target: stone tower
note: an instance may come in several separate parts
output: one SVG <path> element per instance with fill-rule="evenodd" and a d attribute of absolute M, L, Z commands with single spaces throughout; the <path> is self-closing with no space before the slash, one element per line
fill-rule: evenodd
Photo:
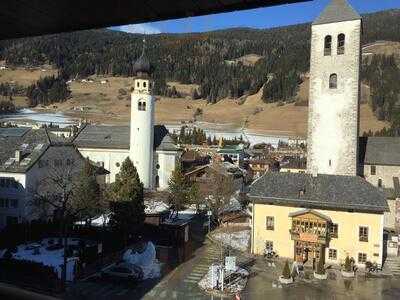
<path fill-rule="evenodd" d="M 310 67 L 310 84 L 308 126 L 308 145 L 307 168 L 308 172 L 314 174 L 330 174 L 355 176 L 357 172 L 358 134 L 359 130 L 360 60 L 361 16 L 344 0 L 332 0 L 319 17 L 313 22 L 312 29 Z"/>
<path fill-rule="evenodd" d="M 154 129 L 154 97 L 152 94 L 153 82 L 151 76 L 151 67 L 149 61 L 145 55 L 145 46 L 143 46 L 143 51 L 141 57 L 134 63 L 133 70 L 136 75 L 133 80 L 134 86 L 131 95 L 131 113 L 130 136 L 130 158 L 137 169 L 141 181 L 143 182 L 144 188 L 151 189 L 153 188 L 153 161 Z"/>

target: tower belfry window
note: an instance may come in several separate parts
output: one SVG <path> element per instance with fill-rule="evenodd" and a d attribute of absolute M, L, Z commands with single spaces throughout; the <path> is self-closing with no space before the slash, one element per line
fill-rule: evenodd
<path fill-rule="evenodd" d="M 330 56 L 331 54 L 332 37 L 329 35 L 325 37 L 324 46 L 324 56 Z"/>
<path fill-rule="evenodd" d="M 345 34 L 340 34 L 338 35 L 338 39 L 337 54 L 340 55 L 341 55 L 345 53 Z"/>
<path fill-rule="evenodd" d="M 337 74 L 331 74 L 329 80 L 329 88 L 332 89 L 337 89 Z"/>

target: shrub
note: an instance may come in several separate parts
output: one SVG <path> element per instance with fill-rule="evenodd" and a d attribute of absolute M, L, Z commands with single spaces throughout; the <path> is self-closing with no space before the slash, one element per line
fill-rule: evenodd
<path fill-rule="evenodd" d="M 282 277 L 286 279 L 290 279 L 291 277 L 289 265 L 288 259 L 287 261 L 286 259 L 282 274 Z"/>
<path fill-rule="evenodd" d="M 321 259 L 319 259 L 317 266 L 317 268 L 316 273 L 322 275 L 326 274 L 325 273 L 325 270 L 323 260 Z"/>
<path fill-rule="evenodd" d="M 351 261 L 348 255 L 345 260 L 344 269 L 347 272 L 351 272 L 352 270 Z"/>

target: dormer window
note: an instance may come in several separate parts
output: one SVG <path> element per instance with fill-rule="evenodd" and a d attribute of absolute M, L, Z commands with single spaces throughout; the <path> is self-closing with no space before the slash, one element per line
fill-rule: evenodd
<path fill-rule="evenodd" d="M 329 35 L 325 37 L 324 46 L 324 56 L 330 56 L 331 54 L 332 39 L 333 38 Z"/>
<path fill-rule="evenodd" d="M 340 34 L 338 35 L 338 39 L 337 54 L 340 55 L 341 55 L 345 53 L 345 36 L 344 34 Z"/>

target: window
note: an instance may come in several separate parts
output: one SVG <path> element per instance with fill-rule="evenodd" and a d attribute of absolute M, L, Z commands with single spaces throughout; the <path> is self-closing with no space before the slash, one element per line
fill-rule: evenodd
<path fill-rule="evenodd" d="M 143 82 L 143 86 L 145 89 L 147 85 L 146 82 Z"/>
<path fill-rule="evenodd" d="M 337 258 L 337 250 L 335 249 L 329 249 L 329 253 L 328 256 L 329 254 L 329 259 L 332 260 L 336 260 Z"/>
<path fill-rule="evenodd" d="M 18 200 L 16 199 L 11 199 L 10 202 L 10 206 L 13 208 L 18 208 Z"/>
<path fill-rule="evenodd" d="M 158 188 L 159 188 L 159 178 L 158 174 L 155 178 L 155 187 Z"/>
<path fill-rule="evenodd" d="M 265 244 L 265 249 L 268 250 L 273 251 L 273 241 L 266 241 Z"/>
<path fill-rule="evenodd" d="M 367 254 L 365 253 L 358 253 L 358 263 L 363 264 L 365 264 L 367 260 Z"/>
<path fill-rule="evenodd" d="M 66 165 L 68 166 L 72 165 L 72 161 L 69 159 L 66 160 Z"/>
<path fill-rule="evenodd" d="M 329 162 L 329 167 L 331 167 L 332 163 L 330 159 Z"/>
<path fill-rule="evenodd" d="M 338 39 L 337 54 L 340 55 L 341 55 L 345 53 L 345 36 L 344 34 L 340 34 L 338 35 Z"/>
<path fill-rule="evenodd" d="M 338 224 L 331 224 L 330 229 L 330 237 L 333 238 L 338 238 Z"/>
<path fill-rule="evenodd" d="M 274 230 L 274 217 L 268 216 L 266 218 L 266 229 L 269 230 Z"/>
<path fill-rule="evenodd" d="M 329 80 L 329 88 L 332 89 L 336 89 L 337 87 L 337 74 L 331 74 Z"/>
<path fill-rule="evenodd" d="M 324 56 L 330 56 L 331 54 L 332 37 L 329 35 L 325 37 L 324 48 Z"/>
<path fill-rule="evenodd" d="M 382 188 L 382 179 L 378 179 L 378 187 L 381 188 Z"/>
<path fill-rule="evenodd" d="M 137 87 L 140 87 L 140 84 L 138 80 L 137 85 Z"/>
<path fill-rule="evenodd" d="M 368 242 L 368 227 L 362 226 L 360 226 L 359 229 L 359 241 L 366 242 Z"/>
<path fill-rule="evenodd" d="M 370 171 L 371 175 L 376 175 L 376 166 L 375 165 L 371 165 L 370 167 Z"/>
<path fill-rule="evenodd" d="M 141 111 L 145 111 L 146 109 L 146 102 L 143 102 L 139 101 L 138 104 L 138 110 Z"/>
<path fill-rule="evenodd" d="M 55 167 L 59 167 L 62 166 L 62 160 L 60 159 L 55 159 L 54 161 L 54 165 Z"/>

